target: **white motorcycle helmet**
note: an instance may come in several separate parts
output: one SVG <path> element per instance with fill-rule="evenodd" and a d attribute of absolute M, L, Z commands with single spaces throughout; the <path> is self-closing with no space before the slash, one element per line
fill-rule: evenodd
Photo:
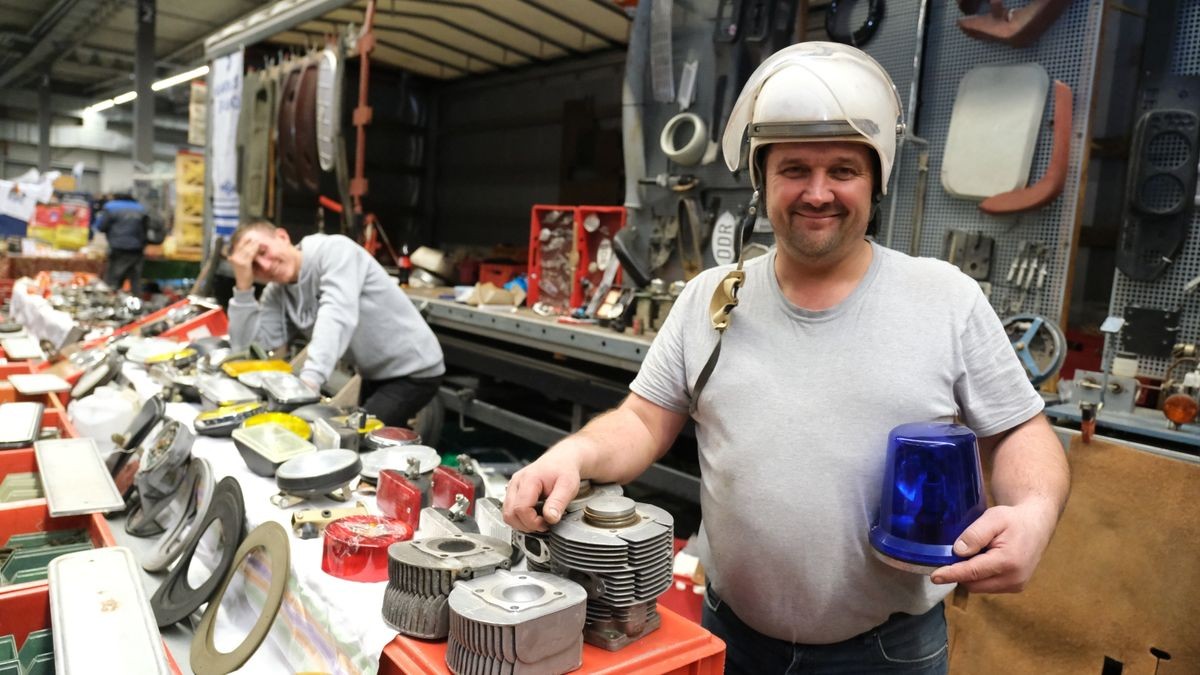
<path fill-rule="evenodd" d="M 902 105 L 890 76 L 874 59 L 859 49 L 839 43 L 823 42 L 803 42 L 782 49 L 765 60 L 748 79 L 732 109 L 722 140 L 722 150 L 729 170 L 735 171 L 748 165 L 752 186 L 757 192 L 763 188 L 759 150 L 772 143 L 789 142 L 846 141 L 864 143 L 873 149 L 878 159 L 880 191 L 885 195 L 896 152 L 897 136 L 903 132 Z M 749 142 L 748 152 L 742 153 L 747 138 Z"/>

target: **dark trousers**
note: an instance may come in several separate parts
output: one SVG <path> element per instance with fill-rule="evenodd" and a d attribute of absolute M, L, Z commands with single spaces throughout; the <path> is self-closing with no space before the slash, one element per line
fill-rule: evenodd
<path fill-rule="evenodd" d="M 126 279 L 130 280 L 131 293 L 138 297 L 142 291 L 142 275 L 144 256 L 142 250 L 110 250 L 104 278 L 105 283 L 115 290 L 119 289 Z"/>
<path fill-rule="evenodd" d="M 903 673 L 911 675 L 945 675 L 948 671 L 947 631 L 941 602 L 925 614 L 917 616 L 901 613 L 893 614 L 883 625 L 842 642 L 823 645 L 808 645 L 788 642 L 762 635 L 742 622 L 710 586 L 705 595 L 702 626 L 727 643 L 725 673 L 734 675 L 817 674 L 838 675 L 880 673 Z"/>
<path fill-rule="evenodd" d="M 435 396 L 442 381 L 442 376 L 430 378 L 419 378 L 403 377 L 386 380 L 363 380 L 361 390 L 362 407 L 369 413 L 377 417 L 388 426 L 411 427 L 410 420 Z"/>

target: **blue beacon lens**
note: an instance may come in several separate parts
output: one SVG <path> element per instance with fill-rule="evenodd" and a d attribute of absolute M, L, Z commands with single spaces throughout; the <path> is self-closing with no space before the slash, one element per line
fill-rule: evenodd
<path fill-rule="evenodd" d="M 965 560 L 952 553 L 952 546 L 962 532 L 984 512 L 986 505 L 976 437 L 972 431 L 961 425 L 941 423 L 912 423 L 896 427 L 889 434 L 887 460 L 880 505 L 876 519 L 869 532 L 869 539 L 876 555 L 888 565 L 910 572 L 928 574 L 936 568 Z"/>

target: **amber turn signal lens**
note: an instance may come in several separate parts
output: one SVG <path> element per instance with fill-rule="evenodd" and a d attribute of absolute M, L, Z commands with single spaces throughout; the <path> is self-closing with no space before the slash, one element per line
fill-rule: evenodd
<path fill-rule="evenodd" d="M 1177 425 L 1181 425 L 1193 422 L 1200 411 L 1200 406 L 1195 399 L 1186 394 L 1178 393 L 1167 397 L 1163 407 L 1163 411 L 1168 420 Z"/>

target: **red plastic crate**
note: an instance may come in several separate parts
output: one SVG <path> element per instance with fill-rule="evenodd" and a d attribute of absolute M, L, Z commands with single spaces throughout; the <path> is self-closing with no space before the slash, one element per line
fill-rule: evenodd
<path fill-rule="evenodd" d="M 102 514 L 92 514 L 54 518 L 49 516 L 48 507 L 44 500 L 39 500 L 0 506 L 0 546 L 15 534 L 86 528 L 89 532 L 93 547 L 115 546 L 115 541 L 107 522 Z M 28 583 L 0 586 L 0 599 L 19 590 L 40 585 L 44 586 L 48 583 L 43 580 Z"/>
<path fill-rule="evenodd" d="M 723 642 L 703 628 L 660 605 L 658 609 L 662 622 L 659 629 L 619 651 L 612 652 L 584 643 L 582 667 L 573 673 L 582 674 L 627 675 L 719 675 L 724 671 L 725 647 Z M 449 670 L 445 663 L 446 641 L 428 641 L 399 636 L 384 648 L 380 663 L 379 675 L 449 674 Z"/>
<path fill-rule="evenodd" d="M 22 646 L 30 632 L 52 627 L 52 622 L 48 583 L 42 582 L 35 585 L 28 585 L 13 592 L 0 595 L 0 635 L 13 634 L 18 648 Z M 164 649 L 169 666 L 173 673 L 179 674 L 181 671 L 164 641 Z"/>
<path fill-rule="evenodd" d="M 0 595 L 0 635 L 13 634 L 18 648 L 23 645 L 28 634 L 51 626 L 48 583 L 37 585 L 29 586 L 11 593 Z"/>
<path fill-rule="evenodd" d="M 596 260 L 601 243 L 606 239 L 611 240 L 626 223 L 626 209 L 620 206 L 589 206 L 533 205 L 531 213 L 528 292 L 526 303 L 531 306 L 542 300 L 561 310 L 571 309 L 586 306 L 603 277 L 603 269 L 589 269 Z M 569 279 L 562 283 L 570 288 L 562 288 L 551 297 L 543 297 L 544 263 L 552 253 L 544 251 L 541 236 L 543 230 L 551 226 L 544 221 L 547 215 L 557 211 L 571 214 L 570 225 L 561 225 L 565 218 L 556 219 L 557 227 L 571 227 L 572 241 L 568 251 L 563 252 L 568 258 Z M 592 215 L 600 221 L 593 232 L 588 232 L 582 223 Z M 588 279 L 589 289 L 584 291 L 583 279 Z M 620 283 L 621 273 L 619 269 L 614 283 Z"/>
<path fill-rule="evenodd" d="M 25 473 L 37 471 L 36 456 L 33 447 L 0 450 L 0 480 L 11 473 Z M 77 437 L 76 431 L 67 418 L 66 414 L 57 410 L 47 410 L 43 416 L 41 428 L 59 428 L 63 438 L 73 438 Z M 27 500 L 15 502 L 0 503 L 0 508 L 8 508 L 44 502 L 44 498 L 35 500 Z"/>
<path fill-rule="evenodd" d="M 481 263 L 479 267 L 478 280 L 479 283 L 491 283 L 498 287 L 502 287 L 507 283 L 528 269 L 527 264 Z"/>
<path fill-rule="evenodd" d="M 582 282 L 585 278 L 590 282 L 589 293 L 595 293 L 604 275 L 604 270 L 589 270 L 591 264 L 597 260 L 597 253 L 603 240 L 610 240 L 626 225 L 626 209 L 620 206 L 579 206 L 576 210 L 576 252 L 578 260 L 576 267 L 572 289 L 571 307 L 584 307 L 591 301 L 591 296 L 585 296 Z M 584 226 L 584 221 L 593 216 L 599 219 L 599 224 L 593 232 L 588 232 Z M 622 271 L 618 269 L 612 285 L 619 286 L 622 278 Z M 619 264 L 614 253 L 608 264 L 613 265 Z"/>
<path fill-rule="evenodd" d="M 692 579 L 684 575 L 674 574 L 671 587 L 658 599 L 659 606 L 669 608 L 683 617 L 697 623 L 701 622 L 703 610 L 703 599 L 704 585 L 695 583 Z M 686 545 L 686 540 L 674 538 L 674 551 L 677 555 Z"/>
<path fill-rule="evenodd" d="M 0 482 L 10 474 L 37 472 L 37 466 L 35 454 L 32 448 L 19 448 L 21 449 L 0 450 Z M 0 502 L 0 508 L 22 506 L 44 502 L 44 498 L 5 502 Z"/>
<path fill-rule="evenodd" d="M 53 410 L 64 411 L 65 407 L 59 395 L 55 393 L 39 394 L 26 396 L 19 394 L 13 386 L 8 382 L 6 377 L 0 377 L 0 403 L 19 401 L 29 401 L 42 403 L 47 411 Z"/>
<path fill-rule="evenodd" d="M 86 369 L 79 368 L 70 363 L 69 359 L 62 359 L 56 362 L 45 361 L 34 365 L 34 372 L 53 374 L 63 377 L 73 388 L 84 373 Z M 57 393 L 59 403 L 65 408 L 71 401 L 70 390 Z"/>
<path fill-rule="evenodd" d="M 34 362 L 26 361 L 16 361 L 18 362 L 0 363 L 0 379 L 7 380 L 8 376 L 14 374 L 29 374 L 34 372 Z"/>
<path fill-rule="evenodd" d="M 223 309 L 215 308 L 207 311 L 198 316 L 188 320 L 163 332 L 160 337 L 190 342 L 201 338 L 215 336 L 223 336 L 228 334 L 228 319 Z"/>
<path fill-rule="evenodd" d="M 569 215 L 570 224 L 560 227 L 570 227 L 574 232 L 574 206 L 556 205 L 534 205 L 531 210 L 530 243 L 528 265 L 528 288 L 526 304 L 530 306 L 543 300 L 541 289 L 543 257 L 543 248 L 540 238 L 543 228 L 550 227 L 542 222 L 548 214 L 557 211 Z M 563 293 L 550 297 L 545 300 L 565 309 L 570 300 L 569 290 L 565 289 Z M 556 222 L 561 222 L 568 219 L 561 216 Z M 570 248 L 574 251 L 574 242 Z"/>
<path fill-rule="evenodd" d="M 51 428 L 57 428 L 61 430 L 61 436 L 64 438 L 74 438 L 78 437 L 78 433 L 71 422 L 67 413 L 60 409 L 53 409 L 48 407 L 44 412 L 41 427 L 42 429 Z"/>

